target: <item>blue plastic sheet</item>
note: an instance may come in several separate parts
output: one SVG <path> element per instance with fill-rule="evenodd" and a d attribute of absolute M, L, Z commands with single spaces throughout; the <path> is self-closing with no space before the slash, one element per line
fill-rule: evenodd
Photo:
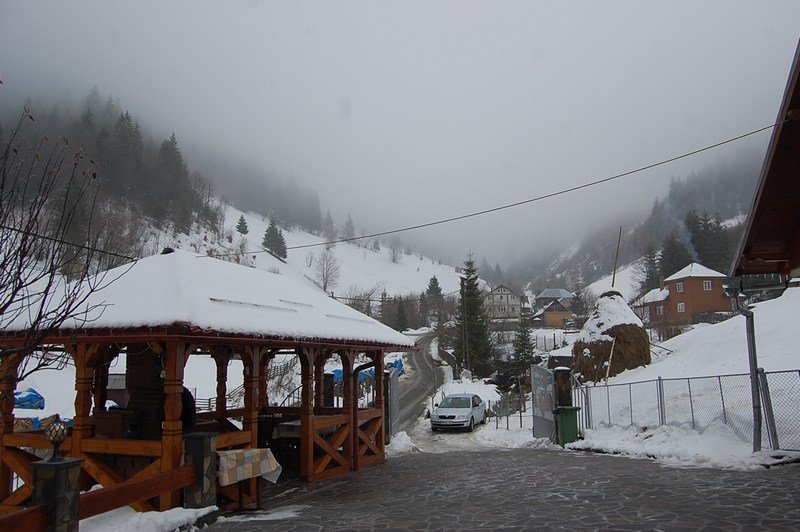
<path fill-rule="evenodd" d="M 24 390 L 15 391 L 14 395 L 15 403 L 15 408 L 30 409 L 37 409 L 42 410 L 45 406 L 45 398 L 33 388 L 29 388 Z"/>

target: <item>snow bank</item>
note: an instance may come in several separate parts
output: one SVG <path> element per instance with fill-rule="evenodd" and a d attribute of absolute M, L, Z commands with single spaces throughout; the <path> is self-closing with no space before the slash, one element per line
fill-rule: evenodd
<path fill-rule="evenodd" d="M 673 465 L 685 465 L 720 468 L 751 469 L 773 461 L 767 452 L 753 453 L 751 444 L 743 442 L 733 433 L 729 427 L 721 423 L 714 423 L 701 433 L 692 429 L 690 425 L 672 426 L 668 425 L 649 428 L 613 426 L 586 430 L 585 439 L 568 445 L 567 448 L 575 450 L 591 450 L 642 458 L 654 458 L 663 463 Z"/>
<path fill-rule="evenodd" d="M 126 506 L 97 516 L 81 520 L 79 530 L 89 532 L 95 531 L 100 532 L 111 530 L 122 532 L 146 531 L 159 532 L 172 531 L 180 527 L 190 527 L 200 518 L 217 510 L 216 506 L 197 509 L 176 508 L 162 512 L 138 512 Z"/>
<path fill-rule="evenodd" d="M 415 445 L 409 436 L 405 431 L 401 431 L 391 437 L 391 443 L 385 447 L 386 453 L 388 457 L 398 456 L 411 453 L 417 453 L 421 451 L 417 445 Z"/>

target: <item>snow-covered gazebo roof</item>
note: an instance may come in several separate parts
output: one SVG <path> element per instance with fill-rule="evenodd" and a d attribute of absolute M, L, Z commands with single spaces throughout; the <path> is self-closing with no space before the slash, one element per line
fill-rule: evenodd
<path fill-rule="evenodd" d="M 151 256 L 106 272 L 105 281 L 114 280 L 108 286 L 92 294 L 87 302 L 87 309 L 100 305 L 90 313 L 84 331 L 120 331 L 164 328 L 202 336 L 222 335 L 307 343 L 325 343 L 398 348 L 414 348 L 413 340 L 369 317 L 313 289 L 284 276 L 182 251 Z M 77 320 L 70 320 L 61 327 L 66 331 L 81 327 Z"/>

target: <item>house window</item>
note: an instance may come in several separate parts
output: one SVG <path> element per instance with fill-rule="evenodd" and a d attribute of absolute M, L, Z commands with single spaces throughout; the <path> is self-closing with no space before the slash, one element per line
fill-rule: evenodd
<path fill-rule="evenodd" d="M 706 291 L 710 291 L 712 288 L 712 281 L 710 280 L 704 280 L 703 283 L 703 289 Z"/>
<path fill-rule="evenodd" d="M 678 303 L 677 306 L 677 312 L 680 313 L 684 313 L 685 311 L 685 303 Z"/>
<path fill-rule="evenodd" d="M 664 314 L 664 307 L 663 305 L 656 307 L 656 315 L 659 316 L 663 316 Z"/>
<path fill-rule="evenodd" d="M 676 285 L 676 291 L 680 293 L 684 291 L 684 287 L 682 282 L 678 282 Z"/>

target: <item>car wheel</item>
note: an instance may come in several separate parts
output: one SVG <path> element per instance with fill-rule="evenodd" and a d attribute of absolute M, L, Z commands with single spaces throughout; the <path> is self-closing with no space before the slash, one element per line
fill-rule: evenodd
<path fill-rule="evenodd" d="M 474 429 L 474 417 L 471 417 L 470 419 L 470 423 L 468 428 L 468 432 L 472 432 Z"/>

